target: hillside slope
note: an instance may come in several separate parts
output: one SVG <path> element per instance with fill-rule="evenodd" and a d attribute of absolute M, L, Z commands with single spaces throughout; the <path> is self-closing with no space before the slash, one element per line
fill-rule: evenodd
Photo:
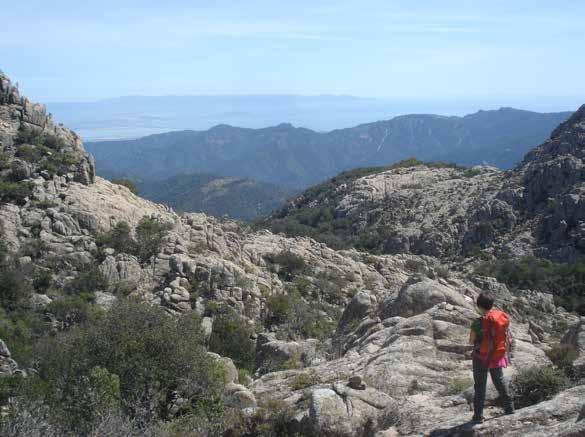
<path fill-rule="evenodd" d="M 181 175 L 160 181 L 142 183 L 138 184 L 140 195 L 152 201 L 164 203 L 181 212 L 203 212 L 218 217 L 227 216 L 234 219 L 249 221 L 265 216 L 283 205 L 287 199 L 297 193 L 293 191 L 267 183 L 258 182 L 248 179 L 221 177 L 203 174 L 195 175 Z"/>

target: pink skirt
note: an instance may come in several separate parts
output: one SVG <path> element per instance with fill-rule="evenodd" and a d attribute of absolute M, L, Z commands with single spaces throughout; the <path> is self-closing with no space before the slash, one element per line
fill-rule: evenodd
<path fill-rule="evenodd" d="M 492 360 L 488 363 L 488 369 L 499 368 L 507 368 L 510 363 L 507 355 L 496 361 Z"/>

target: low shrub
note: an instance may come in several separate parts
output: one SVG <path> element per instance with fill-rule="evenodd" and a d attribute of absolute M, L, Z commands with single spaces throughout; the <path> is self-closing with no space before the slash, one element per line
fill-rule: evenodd
<path fill-rule="evenodd" d="M 289 281 L 293 279 L 297 275 L 302 273 L 306 266 L 305 260 L 300 256 L 293 253 L 290 251 L 286 250 L 279 253 L 268 256 L 269 261 L 279 266 L 278 275 L 283 279 Z"/>
<path fill-rule="evenodd" d="M 118 185 L 124 186 L 130 190 L 134 195 L 138 194 L 138 189 L 136 185 L 132 180 L 125 178 L 120 178 L 116 179 L 112 179 L 111 183 Z"/>
<path fill-rule="evenodd" d="M 69 328 L 76 324 L 89 321 L 94 320 L 102 314 L 101 309 L 88 302 L 84 297 L 78 296 L 67 296 L 63 298 L 54 300 L 46 307 L 46 311 L 54 316 L 56 320 L 60 321 L 65 329 Z"/>
<path fill-rule="evenodd" d="M 569 380 L 562 370 L 547 366 L 536 366 L 521 370 L 513 377 L 511 385 L 515 403 L 518 408 L 521 408 L 536 404 L 551 398 L 568 386 Z"/>
<path fill-rule="evenodd" d="M 100 234 L 96 237 L 96 243 L 101 247 L 107 247 L 112 248 L 121 253 L 126 253 L 136 255 L 138 254 L 138 249 L 136 241 L 132 238 L 130 225 L 124 221 L 120 221 L 108 232 Z"/>
<path fill-rule="evenodd" d="M 546 353 L 548 357 L 556 367 L 564 372 L 567 376 L 571 376 L 573 363 L 578 357 L 578 352 L 574 346 L 569 344 L 563 344 L 559 343 L 552 346 Z"/>
<path fill-rule="evenodd" d="M 67 294 L 72 295 L 82 296 L 88 300 L 92 300 L 94 296 L 95 291 L 102 291 L 107 289 L 109 285 L 108 281 L 104 274 L 99 269 L 97 265 L 91 265 L 84 268 L 81 268 L 79 274 L 66 286 L 65 290 Z"/>
<path fill-rule="evenodd" d="M 310 372 L 303 372 L 296 375 L 291 381 L 289 385 L 294 390 L 301 390 L 305 388 L 313 386 L 320 383 L 320 380 L 317 374 L 314 372 L 308 371 Z"/>
<path fill-rule="evenodd" d="M 2 150 L 0 150 L 0 171 L 3 170 L 8 169 L 10 166 L 11 160 L 10 156 L 6 151 Z"/>
<path fill-rule="evenodd" d="M 0 268 L 0 306 L 6 310 L 11 311 L 27 306 L 28 302 L 33 290 L 28 277 L 25 272 L 14 265 L 9 264 Z"/>
<path fill-rule="evenodd" d="M 251 338 L 254 333 L 254 329 L 234 310 L 224 305 L 220 305 L 215 308 L 215 314 L 212 331 L 209 341 L 209 350 L 232 359 L 234 363 L 238 368 L 253 372 L 255 365 L 255 343 Z"/>
<path fill-rule="evenodd" d="M 473 380 L 468 377 L 457 377 L 450 380 L 445 390 L 445 395 L 455 395 L 461 393 L 471 386 L 473 385 Z"/>
<path fill-rule="evenodd" d="M 26 199 L 32 197 L 34 185 L 30 182 L 26 181 L 16 182 L 4 182 L 0 181 L 0 201 L 5 203 L 10 202 L 15 203 L 19 205 L 23 205 L 26 201 Z"/>
<path fill-rule="evenodd" d="M 314 301 L 310 303 L 306 302 L 294 288 L 289 288 L 287 293 L 279 294 L 274 294 L 268 297 L 266 303 L 269 315 L 265 322 L 268 328 L 273 325 L 277 325 L 279 328 L 278 334 L 280 338 L 295 340 L 301 338 L 316 338 L 322 340 L 327 338 L 332 335 L 336 327 L 336 321 L 339 317 L 339 314 L 334 314 L 334 318 L 327 314 L 328 307 L 323 303 Z"/>
<path fill-rule="evenodd" d="M 20 308 L 10 311 L 0 308 L 0 339 L 4 340 L 8 347 L 13 357 L 19 364 L 22 368 L 33 363 L 33 343 L 40 337 L 46 333 L 47 329 L 47 323 L 43 313 Z"/>

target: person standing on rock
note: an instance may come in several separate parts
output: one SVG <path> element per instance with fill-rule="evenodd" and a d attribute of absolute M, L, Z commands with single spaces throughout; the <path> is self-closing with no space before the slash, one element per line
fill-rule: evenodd
<path fill-rule="evenodd" d="M 494 295 L 488 292 L 482 292 L 478 297 L 476 303 L 481 316 L 472 323 L 470 335 L 470 342 L 473 346 L 473 353 L 474 401 L 474 409 L 473 422 L 480 423 L 484 420 L 483 413 L 486 393 L 487 375 L 490 374 L 493 383 L 498 392 L 503 403 L 505 414 L 514 414 L 513 402 L 504 378 L 503 371 L 510 363 L 511 336 L 509 328 L 510 322 L 507 314 L 494 308 Z"/>

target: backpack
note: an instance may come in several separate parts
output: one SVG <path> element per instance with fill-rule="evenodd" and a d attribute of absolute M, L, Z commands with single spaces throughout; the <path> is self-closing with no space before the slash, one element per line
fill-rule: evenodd
<path fill-rule="evenodd" d="M 510 331 L 510 320 L 507 314 L 498 310 L 491 310 L 481 318 L 483 336 L 479 351 L 479 355 L 487 361 L 492 362 L 497 362 L 511 352 L 512 337 Z"/>

